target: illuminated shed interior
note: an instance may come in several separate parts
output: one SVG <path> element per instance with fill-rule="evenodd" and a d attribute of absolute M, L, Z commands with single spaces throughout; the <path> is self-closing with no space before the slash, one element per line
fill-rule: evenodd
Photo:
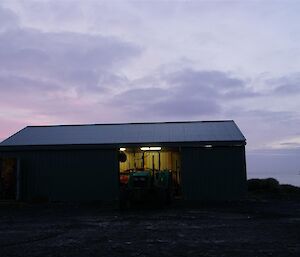
<path fill-rule="evenodd" d="M 126 162 L 120 162 L 120 184 L 126 184 L 128 180 L 128 176 L 133 172 L 144 171 L 150 171 L 153 177 L 154 176 L 161 171 L 167 171 L 171 174 L 172 182 L 172 188 L 174 195 L 179 196 L 181 184 L 180 181 L 181 174 L 180 173 L 180 168 L 181 164 L 179 148 L 171 148 L 163 147 L 165 148 L 157 147 L 160 150 L 152 150 L 152 148 L 142 147 L 137 147 L 133 148 L 120 148 L 123 154 L 126 154 Z M 144 148 L 148 150 L 140 150 Z"/>

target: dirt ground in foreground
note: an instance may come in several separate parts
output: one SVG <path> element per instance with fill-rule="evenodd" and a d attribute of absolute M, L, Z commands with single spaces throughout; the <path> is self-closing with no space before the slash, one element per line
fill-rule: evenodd
<path fill-rule="evenodd" d="M 103 210 L 96 206 L 54 205 L 27 205 L 15 206 L 0 204 L 0 257 L 19 256 L 44 256 L 70 256 L 74 257 L 103 256 L 224 256 L 300 256 L 300 201 L 273 200 L 271 201 L 249 201 L 218 206 L 209 206 L 193 208 L 180 208 L 148 210 L 113 211 Z"/>

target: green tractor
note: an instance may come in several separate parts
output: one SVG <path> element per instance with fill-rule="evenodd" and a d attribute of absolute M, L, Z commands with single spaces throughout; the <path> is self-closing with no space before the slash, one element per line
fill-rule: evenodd
<path fill-rule="evenodd" d="M 129 175 L 125 196 L 125 200 L 130 202 L 130 204 L 146 204 L 161 205 L 170 203 L 172 196 L 172 179 L 171 172 L 166 170 L 162 171 L 143 170 L 145 171 L 132 171 Z"/>
<path fill-rule="evenodd" d="M 153 180 L 151 175 L 151 171 L 134 171 L 129 174 L 128 187 L 129 197 L 131 202 L 138 203 L 150 200 L 152 192 L 152 188 Z"/>

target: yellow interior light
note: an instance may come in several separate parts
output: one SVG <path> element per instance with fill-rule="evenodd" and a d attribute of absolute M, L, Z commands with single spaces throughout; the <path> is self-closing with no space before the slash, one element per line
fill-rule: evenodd
<path fill-rule="evenodd" d="M 140 149 L 143 151 L 160 151 L 161 149 L 161 147 L 141 147 Z"/>

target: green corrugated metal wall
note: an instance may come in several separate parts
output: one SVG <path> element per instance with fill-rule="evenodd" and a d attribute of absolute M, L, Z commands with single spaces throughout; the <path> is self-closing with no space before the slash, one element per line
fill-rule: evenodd
<path fill-rule="evenodd" d="M 190 147 L 188 148 L 182 148 L 181 152 L 182 156 L 182 183 L 184 198 L 189 201 L 232 200 L 242 199 L 246 193 L 246 174 L 245 151 L 245 146 L 235 146 L 233 147 L 223 147 L 201 148 Z"/>
<path fill-rule="evenodd" d="M 20 162 L 21 180 L 21 197 L 23 200 L 48 199 L 51 201 L 94 201 L 113 202 L 118 200 L 119 194 L 118 163 L 117 151 L 113 150 L 54 150 L 52 151 L 30 151 L 6 154 L 3 156 L 11 156 L 19 158 Z"/>
<path fill-rule="evenodd" d="M 87 201 L 114 202 L 118 200 L 119 194 L 119 171 L 118 152 L 114 149 L 92 150 L 85 149 L 81 150 L 56 150 L 38 151 L 4 152 L 0 153 L 0 157 L 17 157 L 20 161 L 21 189 L 21 199 L 26 200 L 43 199 L 48 199 L 51 201 Z M 210 148 L 184 147 L 181 148 L 181 173 L 184 200 L 191 201 L 230 200 L 240 199 L 245 196 L 246 190 L 246 177 L 245 146 L 235 146 L 233 147 L 214 147 Z"/>

